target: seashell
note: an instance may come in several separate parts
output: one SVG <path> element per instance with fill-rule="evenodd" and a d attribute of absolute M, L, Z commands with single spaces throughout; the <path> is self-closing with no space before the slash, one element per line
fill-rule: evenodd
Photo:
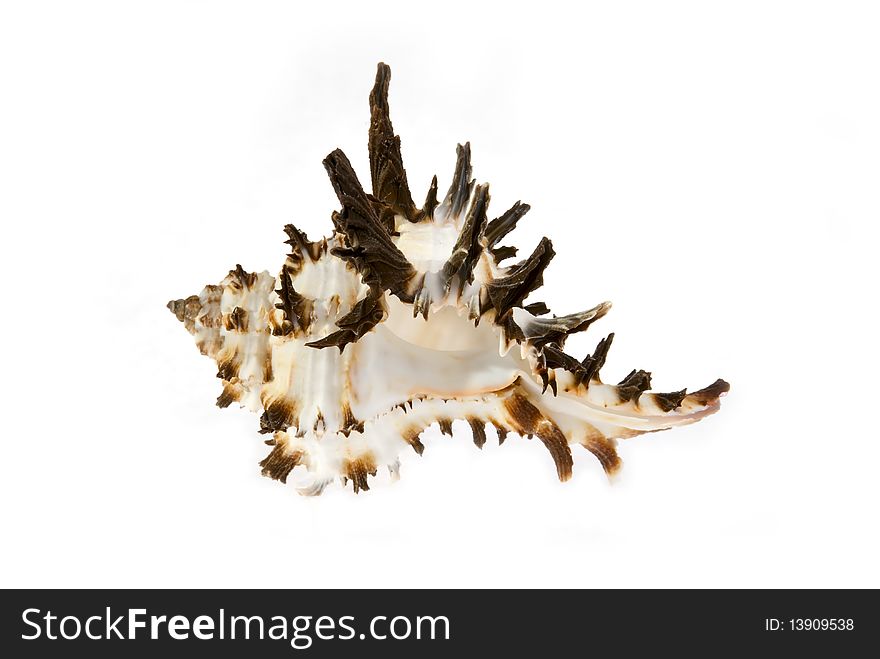
<path fill-rule="evenodd" d="M 317 496 L 332 481 L 350 482 L 354 491 L 369 490 L 368 479 L 382 467 L 397 478 L 401 450 L 423 453 L 422 432 L 436 422 L 443 434 L 452 435 L 452 420 L 466 421 L 479 448 L 487 442 L 486 425 L 494 426 L 500 444 L 510 432 L 538 440 L 547 448 L 562 482 L 572 476 L 572 444 L 591 452 L 610 476 L 620 468 L 616 440 L 693 423 L 717 411 L 728 384 L 720 379 L 699 391 L 652 392 L 650 372 L 634 370 L 616 385 L 603 382 L 599 376 L 615 334 L 600 339 L 594 351 L 580 360 L 563 351 L 568 335 L 584 331 L 610 310 L 607 301 L 581 312 L 555 317 L 542 302 L 524 302 L 542 283 L 542 274 L 554 255 L 551 241 L 544 237 L 524 260 L 505 266 L 517 249 L 500 244 L 531 208 L 520 202 L 489 221 L 489 188 L 472 180 L 470 145 L 459 145 L 451 186 L 440 201 L 436 175 L 420 208 L 413 201 L 401 157 L 400 140 L 393 132 L 388 105 L 389 67 L 380 63 L 370 98 L 369 156 L 372 194 L 365 191 L 345 154 L 337 148 L 323 162 L 342 208 L 331 215 L 335 231 L 328 237 L 314 242 L 292 225 L 285 226 L 290 251 L 276 279 L 269 272 L 249 273 L 238 264 L 219 284 L 206 286 L 201 293 L 167 303 L 170 309 L 194 337 L 201 352 L 215 360 L 224 387 L 216 402 L 220 408 L 236 403 L 260 414 L 259 430 L 272 448 L 261 464 L 263 474 L 284 483 L 296 467 L 298 492 Z"/>

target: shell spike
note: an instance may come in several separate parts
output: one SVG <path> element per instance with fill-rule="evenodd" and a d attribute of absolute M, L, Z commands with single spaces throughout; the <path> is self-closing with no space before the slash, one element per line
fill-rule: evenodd
<path fill-rule="evenodd" d="M 617 392 L 621 401 L 638 401 L 640 395 L 651 388 L 651 373 L 643 370 L 633 370 L 617 384 Z"/>
<path fill-rule="evenodd" d="M 549 343 L 557 343 L 560 347 L 564 346 L 565 339 L 571 334 L 584 331 L 590 327 L 594 322 L 605 316 L 611 307 L 611 302 L 604 302 L 584 311 L 564 316 L 543 318 L 536 317 L 525 308 L 520 312 L 515 308 L 515 318 L 523 331 L 524 336 L 538 345 Z"/>
<path fill-rule="evenodd" d="M 297 269 L 301 267 L 303 259 L 307 257 L 313 262 L 318 260 L 321 254 L 321 247 L 323 241 L 315 242 L 309 240 L 306 234 L 297 228 L 292 224 L 288 224 L 283 228 L 289 239 L 284 242 L 292 247 L 292 251 L 289 256 L 290 260 L 294 263 Z"/>
<path fill-rule="evenodd" d="M 275 306 L 283 311 L 284 319 L 281 326 L 273 332 L 277 335 L 283 335 L 303 333 L 308 332 L 312 319 L 314 301 L 298 293 L 294 288 L 292 282 L 293 274 L 290 267 L 285 264 L 279 277 L 280 281 L 280 287 L 276 292 L 279 298 L 279 302 Z"/>
<path fill-rule="evenodd" d="M 337 320 L 336 324 L 340 329 L 319 340 L 306 343 L 307 348 L 324 348 L 335 346 L 342 352 L 347 344 L 357 341 L 384 319 L 386 313 L 383 301 L 382 291 L 374 288 L 363 298 L 356 302 L 349 313 Z"/>
<path fill-rule="evenodd" d="M 421 219 L 433 219 L 435 210 L 439 204 L 437 195 L 438 189 L 438 183 L 437 176 L 434 175 L 421 211 Z"/>
<path fill-rule="evenodd" d="M 456 163 L 452 182 L 448 191 L 438 210 L 439 219 L 444 222 L 457 219 L 460 215 L 471 195 L 475 182 L 471 177 L 472 173 L 470 141 L 463 145 L 459 144 L 456 148 Z"/>
<path fill-rule="evenodd" d="M 473 270 L 482 252 L 481 240 L 486 227 L 486 213 L 490 198 L 488 185 L 481 185 L 476 188 L 474 198 L 465 221 L 449 258 L 443 266 L 443 273 L 446 280 L 444 289 L 449 290 L 453 278 L 458 277 L 460 286 L 473 281 Z"/>
<path fill-rule="evenodd" d="M 513 230 L 520 219 L 530 210 L 530 206 L 518 201 L 501 216 L 492 220 L 486 228 L 485 234 L 487 247 L 491 249 L 505 236 Z"/>
<path fill-rule="evenodd" d="M 512 267 L 505 276 L 494 280 L 487 285 L 490 300 L 495 308 L 499 320 L 515 306 L 521 306 L 523 301 L 532 291 L 541 286 L 543 282 L 542 275 L 547 266 L 555 255 L 551 242 L 548 238 L 544 237 L 529 257 Z"/>
<path fill-rule="evenodd" d="M 360 274 L 363 282 L 369 286 L 378 286 L 407 301 L 411 300 L 408 290 L 408 284 L 416 274 L 415 269 L 391 239 L 391 231 L 379 218 L 373 204 L 363 190 L 349 160 L 341 150 L 336 149 L 325 158 L 324 165 L 342 207 L 342 212 L 333 214 L 332 219 L 337 230 L 344 238 L 346 244 L 345 248 L 330 250 L 333 254 L 351 262 Z"/>
<path fill-rule="evenodd" d="M 394 228 L 394 214 L 402 215 L 412 221 L 417 221 L 417 213 L 412 198 L 402 160 L 400 138 L 394 134 L 388 101 L 388 92 L 391 74 L 389 66 L 379 62 L 374 86 L 369 97 L 371 116 L 368 145 L 372 187 L 374 197 L 387 206 L 388 213 L 383 211 L 384 221 Z"/>
<path fill-rule="evenodd" d="M 614 339 L 614 333 L 610 333 L 607 337 L 601 340 L 598 344 L 592 355 L 586 356 L 582 362 L 583 371 L 575 375 L 578 383 L 585 382 L 589 385 L 591 381 L 601 382 L 599 375 L 599 371 L 603 367 L 607 357 L 608 352 Z"/>

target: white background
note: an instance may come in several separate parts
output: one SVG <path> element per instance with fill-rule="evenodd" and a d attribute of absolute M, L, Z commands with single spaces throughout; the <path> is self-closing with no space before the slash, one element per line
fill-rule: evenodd
<path fill-rule="evenodd" d="M 873 3 L 806 2 L 670 3 L 432 3 L 425 8 L 374 1 L 366 3 L 4 3 L 0 16 L 0 192 L 2 196 L 3 336 L 0 586 L 277 586 L 878 587 L 877 256 L 880 215 L 880 22 Z M 415 198 L 421 199 L 434 173 L 448 186 L 457 141 L 471 140 L 477 180 L 491 182 L 495 215 L 520 198 L 533 206 L 513 238 L 526 253 L 546 233 L 558 251 L 539 296 L 560 314 L 612 299 L 614 311 L 569 347 L 580 356 L 612 329 L 617 335 L 605 372 L 614 382 L 634 367 L 651 370 L 658 390 L 704 387 L 720 375 L 733 384 L 719 414 L 694 426 L 621 443 L 624 470 L 612 485 L 588 452 L 577 450 L 574 479 L 561 485 L 543 446 L 516 438 L 476 451 L 463 423 L 452 441 L 430 430 L 424 457 L 405 453 L 400 483 L 379 479 L 366 495 L 335 487 L 312 500 L 258 474 L 265 451 L 254 416 L 240 409 L 218 410 L 216 369 L 164 306 L 221 279 L 231 266 L 277 271 L 285 252 L 281 226 L 292 221 L 314 238 L 330 230 L 330 212 L 338 207 L 320 160 L 341 146 L 367 182 L 368 95 L 379 60 L 392 65 L 391 107 Z"/>

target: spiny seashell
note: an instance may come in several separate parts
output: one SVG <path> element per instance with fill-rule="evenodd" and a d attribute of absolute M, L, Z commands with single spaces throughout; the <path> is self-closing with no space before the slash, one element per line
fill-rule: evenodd
<path fill-rule="evenodd" d="M 452 184 L 441 202 L 435 176 L 421 209 L 414 204 L 388 108 L 389 67 L 380 63 L 370 100 L 369 154 L 372 194 L 365 192 L 345 154 L 337 148 L 323 161 L 342 208 L 332 214 L 333 235 L 314 242 L 292 225 L 284 227 L 291 250 L 277 279 L 267 272 L 247 273 L 239 264 L 217 285 L 208 285 L 200 294 L 169 302 L 168 307 L 194 336 L 201 352 L 216 360 L 224 387 L 216 403 L 222 408 L 236 402 L 260 414 L 260 432 L 270 436 L 271 451 L 261 464 L 263 474 L 284 482 L 298 465 L 298 492 L 315 496 L 337 477 L 357 491 L 368 489 L 368 477 L 384 466 L 397 477 L 400 451 L 408 448 L 422 455 L 421 433 L 435 422 L 449 436 L 455 419 L 467 421 L 479 448 L 486 442 L 485 425 L 492 424 L 501 443 L 510 431 L 541 441 L 552 456 L 560 481 L 572 476 L 572 444 L 585 446 L 611 475 L 620 467 L 615 440 L 692 423 L 716 411 L 729 385 L 721 379 L 700 391 L 650 392 L 650 372 L 634 370 L 617 384 L 604 384 L 599 377 L 614 335 L 610 333 L 581 361 L 563 351 L 566 338 L 604 316 L 611 306 L 606 301 L 585 311 L 556 317 L 541 302 L 523 303 L 542 283 L 542 273 L 554 255 L 550 240 L 544 237 L 526 259 L 512 265 L 502 265 L 517 249 L 499 244 L 531 207 L 519 202 L 495 219 L 488 221 L 489 187 L 472 181 L 470 145 L 458 146 Z"/>

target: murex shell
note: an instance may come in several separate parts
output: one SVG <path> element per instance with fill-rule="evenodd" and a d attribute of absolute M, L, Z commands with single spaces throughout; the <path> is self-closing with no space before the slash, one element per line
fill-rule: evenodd
<path fill-rule="evenodd" d="M 531 207 L 519 202 L 495 219 L 488 221 L 489 187 L 472 181 L 470 145 L 459 145 L 452 182 L 441 202 L 435 176 L 421 209 L 414 204 L 401 158 L 400 138 L 393 133 L 388 104 L 389 67 L 380 63 L 370 98 L 371 120 L 368 139 L 372 194 L 365 192 L 345 154 L 337 148 L 323 162 L 342 208 L 332 214 L 334 230 L 330 237 L 314 242 L 291 224 L 284 227 L 291 250 L 277 278 L 267 272 L 247 273 L 239 264 L 217 285 L 207 285 L 201 293 L 167 304 L 194 337 L 201 352 L 216 360 L 224 387 L 216 403 L 224 408 L 235 402 L 260 414 L 260 432 L 270 436 L 271 453 L 260 463 L 263 474 L 285 483 L 294 467 L 298 492 L 315 496 L 337 477 L 357 491 L 369 489 L 367 478 L 383 466 L 397 477 L 400 451 L 408 448 L 422 454 L 421 432 L 434 423 L 451 436 L 453 419 L 468 422 L 478 448 L 486 442 L 485 424 L 492 424 L 501 443 L 510 431 L 540 440 L 552 456 L 560 481 L 572 476 L 572 444 L 580 444 L 593 454 L 610 476 L 620 467 L 615 440 L 692 423 L 715 412 L 729 385 L 721 379 L 697 392 L 650 393 L 650 372 L 634 370 L 617 384 L 604 384 L 599 377 L 614 336 L 610 333 L 581 361 L 563 351 L 567 336 L 585 330 L 611 308 L 607 301 L 580 313 L 554 317 L 542 302 L 523 303 L 542 283 L 542 273 L 554 255 L 550 240 L 544 237 L 527 258 L 511 265 L 502 265 L 517 249 L 499 244 Z"/>

